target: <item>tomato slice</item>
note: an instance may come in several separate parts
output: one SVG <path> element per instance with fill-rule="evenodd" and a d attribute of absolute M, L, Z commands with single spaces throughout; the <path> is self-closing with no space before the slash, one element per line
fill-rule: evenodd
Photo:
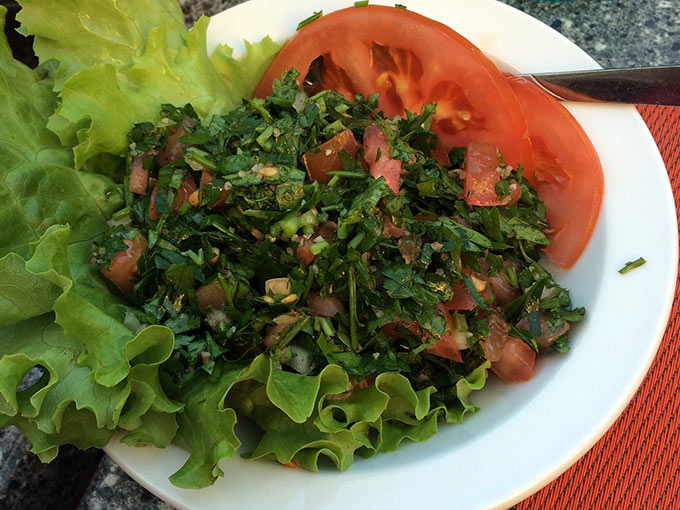
<path fill-rule="evenodd" d="M 597 221 L 604 189 L 604 178 L 598 155 L 583 129 L 566 108 L 535 85 L 523 78 L 508 76 L 508 80 L 523 108 L 527 120 L 534 153 L 534 175 L 528 178 L 536 188 L 539 197 L 545 202 L 547 217 L 553 231 L 549 236 L 552 242 L 544 251 L 551 261 L 566 269 L 572 267 L 587 245 Z"/>
<path fill-rule="evenodd" d="M 271 93 L 273 80 L 279 78 L 286 69 L 294 67 L 305 77 L 311 63 L 319 57 L 323 58 L 323 77 L 318 88 L 338 90 L 351 99 L 356 92 L 365 95 L 380 92 L 380 107 L 388 117 L 404 113 L 405 109 L 418 112 L 424 103 L 434 102 L 438 105 L 432 128 L 439 135 L 438 155 L 444 154 L 453 147 L 463 147 L 474 140 L 495 144 L 503 154 L 504 161 L 515 167 L 520 163 L 525 167 L 527 176 L 532 172 L 532 154 L 526 122 L 516 97 L 498 69 L 478 48 L 447 26 L 410 11 L 394 7 L 370 5 L 359 7 L 351 7 L 330 13 L 301 28 L 286 44 L 275 58 L 255 91 L 256 97 L 265 97 Z"/>

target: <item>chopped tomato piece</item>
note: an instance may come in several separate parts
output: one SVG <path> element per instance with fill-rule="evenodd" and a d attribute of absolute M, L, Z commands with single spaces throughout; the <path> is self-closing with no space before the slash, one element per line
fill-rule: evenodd
<path fill-rule="evenodd" d="M 503 276 L 498 276 L 496 277 L 487 277 L 487 283 L 491 286 L 492 292 L 495 297 L 494 302 L 500 305 L 504 305 L 509 303 L 520 296 L 521 292 L 519 289 L 513 288 Z"/>
<path fill-rule="evenodd" d="M 521 290 L 510 285 L 505 273 L 510 267 L 517 269 L 518 264 L 507 260 L 504 260 L 504 271 L 498 273 L 495 277 L 487 276 L 486 280 L 490 285 L 495 298 L 494 302 L 501 305 L 504 305 L 509 303 L 521 295 Z"/>
<path fill-rule="evenodd" d="M 467 288 L 462 280 L 457 280 L 452 284 L 453 296 L 452 300 L 445 305 L 448 310 L 474 310 L 478 305 L 471 293 Z M 475 271 L 473 271 L 468 267 L 464 266 L 462 271 L 463 275 L 468 277 L 476 288 L 481 299 L 486 302 L 493 297 L 492 287 L 488 284 L 487 277 Z M 482 270 L 486 270 L 483 266 Z"/>
<path fill-rule="evenodd" d="M 400 227 L 396 225 L 390 220 L 389 216 L 385 215 L 383 218 L 383 223 L 382 238 L 398 238 L 404 236 L 407 232 L 405 223 Z"/>
<path fill-rule="evenodd" d="M 325 221 L 316 226 L 313 236 L 303 236 L 299 239 L 297 248 L 296 249 L 296 258 L 301 264 L 308 265 L 312 263 L 315 257 L 311 250 L 311 246 L 317 242 L 317 237 L 321 236 L 324 239 L 332 239 L 335 235 L 337 228 L 337 223 L 330 221 Z"/>
<path fill-rule="evenodd" d="M 332 221 L 324 221 L 320 223 L 315 227 L 314 235 L 320 236 L 326 239 L 332 239 L 336 234 L 337 228 L 337 224 Z"/>
<path fill-rule="evenodd" d="M 100 268 L 100 272 L 123 292 L 128 293 L 132 292 L 134 285 L 134 278 L 138 271 L 138 263 L 139 259 L 146 249 L 148 245 L 147 240 L 138 232 L 132 240 L 126 240 L 122 241 L 129 247 L 124 251 L 117 252 L 115 256 L 111 261 L 109 267 L 103 266 Z"/>
<path fill-rule="evenodd" d="M 188 201 L 190 196 L 198 189 L 192 176 L 187 173 L 184 177 L 183 181 L 177 191 L 177 193 L 173 203 L 171 214 L 176 214 L 178 210 L 184 202 Z M 149 218 L 154 221 L 156 221 L 161 218 L 161 214 L 157 212 L 155 200 L 159 188 L 155 186 L 152 192 L 150 201 L 149 212 Z"/>
<path fill-rule="evenodd" d="M 563 321 L 558 321 L 556 326 L 551 325 L 548 318 L 543 314 L 539 314 L 539 320 L 541 335 L 535 338 L 540 351 L 546 351 L 551 347 L 555 340 L 566 333 L 570 328 L 569 322 Z M 519 328 L 529 330 L 530 328 L 528 317 L 523 317 L 515 326 Z"/>
<path fill-rule="evenodd" d="M 180 125 L 168 138 L 165 146 L 161 152 L 155 156 L 155 160 L 158 165 L 161 166 L 165 165 L 173 161 L 184 159 L 184 150 L 185 144 L 179 141 L 179 138 L 187 134 L 187 133 L 183 125 Z"/>
<path fill-rule="evenodd" d="M 210 205 L 211 208 L 216 208 L 222 206 L 226 201 L 229 196 L 229 190 L 221 189 L 219 198 L 215 202 Z M 212 182 L 214 179 L 212 172 L 209 170 L 203 170 L 201 174 L 200 186 L 203 187 Z"/>
<path fill-rule="evenodd" d="M 416 321 L 397 319 L 382 326 L 381 330 L 388 336 L 399 339 L 407 338 L 410 335 L 421 335 L 422 332 L 420 327 Z"/>
<path fill-rule="evenodd" d="M 507 77 L 518 98 L 528 122 L 530 137 L 534 152 L 535 172 L 533 177 L 526 176 L 536 189 L 539 197 L 545 204 L 548 221 L 553 231 L 548 236 L 553 243 L 543 250 L 556 265 L 567 269 L 574 264 L 585 248 L 593 232 L 599 213 L 604 190 L 604 178 L 598 155 L 583 129 L 565 107 L 534 84 L 520 77 Z"/>
<path fill-rule="evenodd" d="M 447 325 L 445 333 L 425 350 L 431 354 L 458 362 L 462 362 L 460 348 L 456 341 L 456 328 L 452 317 L 443 304 L 440 302 L 437 306 L 438 311 L 444 318 Z M 428 332 L 423 334 L 418 322 L 409 320 L 399 319 L 386 324 L 382 328 L 383 333 L 391 337 L 399 339 L 407 338 L 410 335 L 422 336 L 422 341 L 425 342 L 433 336 Z"/>
<path fill-rule="evenodd" d="M 379 126 L 374 123 L 366 127 L 363 138 L 364 152 L 364 160 L 368 166 L 370 175 L 375 178 L 384 177 L 387 185 L 395 194 L 399 193 L 401 166 L 401 161 L 390 158 L 386 135 Z"/>
<path fill-rule="evenodd" d="M 196 289 L 195 293 L 201 307 L 205 311 L 210 307 L 217 309 L 221 309 L 226 299 L 224 289 L 219 279 L 215 279 L 210 283 L 202 286 Z"/>
<path fill-rule="evenodd" d="M 149 171 L 143 168 L 143 160 L 146 154 L 141 154 L 134 157 L 130 168 L 129 185 L 129 190 L 133 193 L 141 195 L 146 195 L 149 183 Z"/>
<path fill-rule="evenodd" d="M 520 339 L 509 336 L 510 327 L 503 317 L 493 312 L 487 316 L 488 320 L 489 334 L 481 343 L 486 357 L 491 363 L 491 370 L 505 383 L 510 383 L 528 381 L 533 375 L 536 352 Z"/>
<path fill-rule="evenodd" d="M 383 157 L 389 157 L 389 149 L 387 143 L 387 137 L 380 127 L 376 124 L 371 124 L 365 128 L 363 139 L 364 151 L 364 160 L 369 166 L 376 162 Z"/>
<path fill-rule="evenodd" d="M 452 284 L 453 298 L 446 304 L 447 310 L 472 310 L 478 306 L 472 295 L 467 289 L 462 281 L 458 280 Z"/>
<path fill-rule="evenodd" d="M 307 266 L 313 262 L 315 257 L 310 248 L 314 244 L 315 244 L 314 240 L 305 236 L 300 239 L 298 245 L 296 249 L 296 258 L 298 262 L 306 266 Z"/>
<path fill-rule="evenodd" d="M 455 338 L 456 328 L 452 317 L 446 308 L 442 303 L 438 303 L 437 308 L 444 317 L 447 324 L 447 330 L 441 337 L 427 348 L 427 352 L 431 354 L 458 362 L 462 362 L 461 354 Z M 425 339 L 427 338 L 427 333 Z"/>
<path fill-rule="evenodd" d="M 285 331 L 288 326 L 287 324 L 274 324 L 268 331 L 263 340 L 263 343 L 266 347 L 271 348 L 275 347 L 279 340 L 279 336 Z"/>
<path fill-rule="evenodd" d="M 311 315 L 317 317 L 333 317 L 339 313 L 346 313 L 346 308 L 343 302 L 336 296 L 332 294 L 323 298 L 319 292 L 314 291 L 310 293 L 307 299 L 307 303 L 311 310 Z"/>
<path fill-rule="evenodd" d="M 387 6 L 369 5 L 358 8 L 351 7 L 330 13 L 308 24 L 295 33 L 276 56 L 255 91 L 255 96 L 263 98 L 271 93 L 273 80 L 280 78 L 284 70 L 294 67 L 305 77 L 313 61 L 322 56 L 322 78 L 316 89 L 336 89 L 350 99 L 358 92 L 365 96 L 378 92 L 380 96 L 380 107 L 388 117 L 403 115 L 405 109 L 418 112 L 423 104 L 434 102 L 438 105 L 432 128 L 439 138 L 438 154 L 445 154 L 453 147 L 464 147 L 473 139 L 495 144 L 502 153 L 505 161 L 515 167 L 521 162 L 530 175 L 532 154 L 526 122 L 516 97 L 498 69 L 478 48 L 447 26 L 411 11 Z"/>
<path fill-rule="evenodd" d="M 357 148 L 357 143 L 351 130 L 347 129 L 339 133 L 323 144 L 317 150 L 306 152 L 302 157 L 310 179 L 327 185 L 333 176 L 327 174 L 331 171 L 342 171 L 344 168 L 338 152 L 344 151 L 353 158 L 356 156 Z"/>
<path fill-rule="evenodd" d="M 507 341 L 503 344 L 499 359 L 492 363 L 492 370 L 504 383 L 524 382 L 529 380 L 533 377 L 534 371 L 534 366 L 536 355 L 535 351 L 522 340 L 514 337 L 508 337 Z"/>
<path fill-rule="evenodd" d="M 495 145 L 483 142 L 470 142 L 467 146 L 465 161 L 464 199 L 468 205 L 481 206 L 505 206 L 514 204 L 519 198 L 522 190 L 514 180 L 510 183 L 510 195 L 498 195 L 495 190 L 495 186 L 500 182 L 501 178 L 497 149 Z"/>
<path fill-rule="evenodd" d="M 370 174 L 375 178 L 384 177 L 387 185 L 395 194 L 399 194 L 400 177 L 402 165 L 401 166 L 401 161 L 389 158 L 387 159 L 383 159 L 376 162 L 370 167 Z"/>

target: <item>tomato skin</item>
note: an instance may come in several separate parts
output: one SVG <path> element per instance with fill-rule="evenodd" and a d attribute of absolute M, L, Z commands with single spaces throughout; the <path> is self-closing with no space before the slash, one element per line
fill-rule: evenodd
<path fill-rule="evenodd" d="M 188 200 L 190 195 L 198 189 L 192 176 L 188 174 L 186 174 L 180 186 L 177 191 L 177 194 L 173 202 L 172 210 L 170 214 L 176 214 L 181 205 Z M 155 201 L 156 195 L 159 189 L 158 186 L 154 186 L 150 199 L 149 213 L 149 217 L 152 221 L 156 221 L 160 219 L 162 215 L 157 212 Z"/>
<path fill-rule="evenodd" d="M 438 105 L 432 128 L 440 137 L 439 155 L 445 154 L 453 147 L 462 147 L 474 139 L 497 144 L 506 162 L 515 167 L 521 162 L 528 176 L 532 168 L 532 153 L 525 119 L 516 97 L 498 69 L 478 48 L 447 26 L 411 11 L 387 6 L 369 5 L 358 8 L 352 7 L 332 12 L 305 26 L 296 32 L 277 55 L 255 90 L 255 96 L 263 98 L 271 93 L 273 80 L 280 78 L 284 70 L 295 67 L 304 78 L 312 62 L 322 55 L 324 63 L 323 81 L 319 85 L 319 89 L 334 89 L 340 91 L 350 100 L 356 92 L 365 95 L 380 92 L 380 107 L 388 117 L 404 114 L 404 110 L 419 111 L 423 104 L 435 101 Z"/>
<path fill-rule="evenodd" d="M 341 150 L 347 153 L 353 158 L 356 156 L 357 148 L 357 143 L 351 130 L 346 129 L 333 137 L 326 142 L 320 145 L 318 150 L 306 152 L 302 157 L 310 179 L 317 181 L 323 184 L 328 184 L 332 177 L 327 173 L 330 171 L 342 171 L 344 168 L 341 160 L 338 154 Z"/>
<path fill-rule="evenodd" d="M 148 244 L 147 240 L 138 231 L 136 235 L 132 240 L 122 240 L 129 247 L 124 251 L 117 252 L 114 258 L 112 259 L 108 268 L 105 265 L 100 268 L 100 272 L 123 292 L 128 294 L 132 292 L 134 285 L 134 277 L 138 271 L 138 260 L 147 248 Z"/>
<path fill-rule="evenodd" d="M 495 145 L 484 142 L 473 141 L 468 143 L 465 160 L 464 199 L 468 205 L 479 206 L 506 206 L 514 204 L 519 198 L 522 191 L 515 181 L 510 184 L 511 190 L 510 195 L 498 196 L 495 190 L 495 185 L 502 179 L 498 170 L 499 166 L 497 151 Z"/>
<path fill-rule="evenodd" d="M 551 261 L 563 268 L 568 269 L 573 266 L 585 248 L 591 236 L 599 215 L 604 189 L 604 178 L 598 155 L 583 129 L 564 106 L 544 92 L 539 87 L 523 78 L 508 76 L 508 80 L 524 109 L 534 153 L 535 171 L 533 176 L 527 176 L 546 206 L 547 219 L 553 230 L 548 236 L 553 243 L 543 250 Z"/>

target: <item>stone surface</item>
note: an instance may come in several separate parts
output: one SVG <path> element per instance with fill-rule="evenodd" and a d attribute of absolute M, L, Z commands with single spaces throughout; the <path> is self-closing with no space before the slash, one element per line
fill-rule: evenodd
<path fill-rule="evenodd" d="M 5 494 L 6 494 L 14 473 L 22 459 L 29 453 L 30 447 L 29 443 L 19 432 L 13 425 L 0 430 L 0 502 L 2 502 Z"/>
<path fill-rule="evenodd" d="M 58 458 L 51 465 L 43 465 L 29 452 L 30 444 L 12 427 L 0 429 L 0 510 L 74 509 L 83 510 L 123 510 L 134 509 L 167 510 L 173 508 L 156 498 L 126 475 L 111 459 L 95 451 L 79 452 L 72 448 L 63 448 Z M 542 2 L 527 0 L 502 0 L 508 4 L 524 11 L 549 25 L 576 43 L 605 67 L 616 67 L 678 64 L 677 58 L 680 53 L 680 0 L 576 0 L 557 2 Z M 242 2 L 236 0 L 180 0 L 187 24 L 191 25 L 201 14 L 211 15 Z M 12 5 L 11 0 L 0 0 L 1 5 Z"/>
<path fill-rule="evenodd" d="M 5 430 L 0 431 L 0 447 L 3 457 L 0 472 L 0 510 L 55 510 L 75 508 L 81 500 L 103 455 L 101 451 L 93 449 L 83 452 L 72 446 L 62 447 L 60 453 L 51 464 L 42 464 L 36 455 L 27 453 L 31 445 L 18 433 L 13 437 L 13 429 L 8 427 L 10 447 L 6 450 L 5 437 Z"/>
<path fill-rule="evenodd" d="M 130 510 L 134 509 L 155 510 L 170 510 L 174 508 L 156 498 L 124 473 L 110 458 L 105 456 L 99 466 L 77 509 L 82 510 Z"/>
<path fill-rule="evenodd" d="M 604 67 L 624 67 L 670 65 L 677 65 L 680 48 L 680 0 L 576 0 L 557 2 L 539 2 L 528 0 L 502 0 L 503 2 L 530 14 L 558 31 L 574 42 L 588 53 Z"/>

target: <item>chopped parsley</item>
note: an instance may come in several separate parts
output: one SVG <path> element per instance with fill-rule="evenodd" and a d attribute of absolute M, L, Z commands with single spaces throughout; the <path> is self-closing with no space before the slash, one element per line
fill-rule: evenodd
<path fill-rule="evenodd" d="M 489 316 L 495 315 L 534 350 L 540 351 L 541 322 L 581 320 L 583 309 L 573 309 L 568 295 L 536 261 L 547 243 L 545 209 L 520 171 L 508 173 L 522 188 L 520 201 L 505 207 L 473 207 L 462 199 L 463 182 L 457 169 L 465 149 L 452 151 L 453 166 L 443 166 L 431 155 L 437 138 L 428 130 L 436 107 L 428 105 L 404 118 L 386 119 L 378 110 L 377 96 L 357 96 L 353 102 L 330 90 L 309 96 L 296 84 L 297 73 L 291 70 L 275 83 L 270 98 L 246 100 L 240 108 L 202 123 L 191 107 L 164 106 L 160 125 L 138 124 L 130 135 L 129 167 L 140 157 L 151 179 L 147 194 L 123 193 L 127 204 L 104 240 L 95 247 L 95 263 L 106 266 L 139 232 L 149 243 L 137 264 L 138 272 L 130 298 L 132 322 L 140 327 L 156 323 L 170 328 L 177 336 L 172 360 L 163 365 L 166 383 L 184 387 L 198 372 L 211 372 L 218 362 L 244 366 L 265 351 L 285 370 L 313 376 L 331 362 L 342 366 L 355 381 L 377 372 L 397 371 L 408 377 L 415 389 L 435 385 L 441 391 L 433 398 L 445 401 L 456 393 L 447 390 L 486 361 L 484 344 L 490 334 Z M 346 129 L 360 142 L 366 127 L 377 123 L 386 135 L 389 157 L 402 163 L 400 194 L 395 194 L 382 178 L 374 179 L 364 171 L 362 148 L 355 158 L 340 151 L 343 169 L 331 173 L 328 185 L 308 179 L 302 157 Z M 431 346 L 450 331 L 450 319 L 467 341 L 460 363 L 434 354 Z M 156 156 L 182 125 L 183 158 L 162 165 Z M 467 306 L 454 305 L 455 298 L 467 292 L 472 300 Z M 502 301 L 494 287 L 501 280 L 509 287 Z M 335 308 L 331 314 L 317 308 L 319 300 Z M 566 336 L 554 344 L 555 350 L 566 351 Z M 441 303 L 450 303 L 450 316 L 441 311 Z M 160 218 L 150 217 L 152 201 Z M 299 253 L 308 247 L 307 259 Z M 515 326 L 524 319 L 527 327 Z"/>
<path fill-rule="evenodd" d="M 312 15 L 298 23 L 297 28 L 296 26 L 296 31 L 299 31 L 300 29 L 323 16 L 323 11 L 321 10 L 313 13 Z"/>
<path fill-rule="evenodd" d="M 618 272 L 621 274 L 625 274 L 627 273 L 633 269 L 637 268 L 645 264 L 646 260 L 644 258 L 640 257 L 634 261 L 630 261 L 625 263 L 624 267 L 621 268 Z"/>

